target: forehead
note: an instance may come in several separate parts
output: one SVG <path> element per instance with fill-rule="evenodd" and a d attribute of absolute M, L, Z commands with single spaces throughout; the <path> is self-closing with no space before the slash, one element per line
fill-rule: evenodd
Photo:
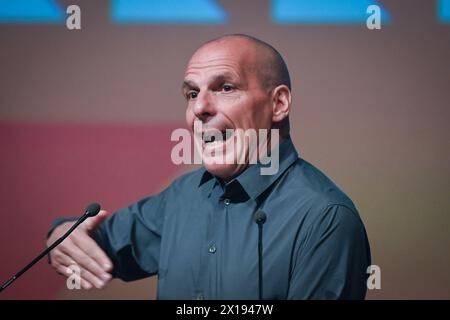
<path fill-rule="evenodd" d="M 242 43 L 242 41 L 222 41 L 224 42 L 210 43 L 197 50 L 191 58 L 187 66 L 185 73 L 185 77 L 208 75 L 215 73 L 221 73 L 226 72 L 238 77 L 242 77 L 245 76 L 246 72 L 252 64 L 254 57 L 253 50 L 247 41 L 247 43 Z"/>

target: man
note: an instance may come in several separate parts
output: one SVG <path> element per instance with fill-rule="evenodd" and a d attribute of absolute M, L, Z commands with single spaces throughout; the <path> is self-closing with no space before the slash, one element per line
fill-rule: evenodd
<path fill-rule="evenodd" d="M 254 212 L 262 209 L 266 215 L 262 236 L 262 278 L 264 299 L 364 299 L 366 290 L 366 270 L 370 263 L 369 245 L 363 224 L 353 203 L 336 185 L 317 169 L 299 157 L 289 136 L 289 114 L 291 107 L 291 88 L 288 70 L 280 54 L 268 44 L 246 35 L 229 35 L 206 43 L 197 50 L 188 63 L 183 84 L 183 92 L 187 101 L 186 117 L 188 125 L 193 128 L 195 121 L 202 121 L 204 137 L 209 130 L 244 129 L 279 129 L 280 144 L 268 140 L 268 147 L 279 149 L 279 169 L 274 175 L 261 175 L 260 164 L 249 164 L 249 147 L 244 145 L 245 163 L 205 163 L 203 168 L 176 179 L 166 190 L 155 196 L 148 197 L 110 216 L 104 211 L 84 223 L 51 254 L 52 267 L 64 275 L 66 268 L 76 262 L 82 269 L 82 288 L 103 287 L 113 276 L 128 281 L 158 274 L 158 299 L 259 299 L 258 254 L 258 227 L 254 220 Z M 49 245 L 73 224 L 60 219 L 48 240 Z M 214 144 L 214 148 L 227 151 L 228 140 Z M 205 140 L 202 148 L 213 148 Z"/>

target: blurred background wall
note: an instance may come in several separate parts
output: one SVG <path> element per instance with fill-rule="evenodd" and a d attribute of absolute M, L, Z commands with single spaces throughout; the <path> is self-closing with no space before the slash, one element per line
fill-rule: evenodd
<path fill-rule="evenodd" d="M 450 5 L 449 0 L 323 1 L 253 0 L 153 1 L 87 0 L 35 1 L 0 1 L 0 201 L 0 282 L 4 281 L 36 255 L 43 248 L 50 223 L 55 217 L 80 215 L 87 203 L 97 201 L 112 212 L 163 188 L 181 173 L 192 168 L 174 166 L 170 159 L 170 131 L 184 126 L 185 103 L 180 90 L 185 66 L 191 54 L 202 42 L 227 33 L 246 33 L 260 38 L 278 48 L 288 64 L 293 84 L 292 136 L 301 156 L 322 169 L 355 201 L 367 229 L 372 251 L 372 261 L 381 267 L 381 290 L 368 291 L 368 299 L 450 299 L 450 145 L 449 141 L 450 97 Z M 156 278 L 127 283 L 115 279 L 106 289 L 88 291 L 67 290 L 64 280 L 43 261 L 1 295 L 0 299 L 103 299 L 154 299 Z M 368 30 L 365 23 L 367 6 L 372 3 L 380 5 L 383 10 L 382 30 Z M 82 30 L 69 31 L 65 25 L 65 8 L 70 4 L 80 5 Z"/>

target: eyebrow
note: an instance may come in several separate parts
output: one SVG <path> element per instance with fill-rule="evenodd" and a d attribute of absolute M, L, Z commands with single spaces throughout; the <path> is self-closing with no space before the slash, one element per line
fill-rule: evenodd
<path fill-rule="evenodd" d="M 224 82 L 229 81 L 234 81 L 236 80 L 236 76 L 232 73 L 228 72 L 224 72 L 226 73 L 218 74 L 213 76 L 208 80 L 212 83 Z M 188 80 L 184 80 L 182 86 L 182 90 L 184 91 L 190 89 L 198 88 L 198 87 L 194 81 Z"/>
<path fill-rule="evenodd" d="M 192 81 L 188 80 L 184 80 L 182 86 L 182 90 L 184 91 L 188 89 L 197 88 L 196 84 Z"/>

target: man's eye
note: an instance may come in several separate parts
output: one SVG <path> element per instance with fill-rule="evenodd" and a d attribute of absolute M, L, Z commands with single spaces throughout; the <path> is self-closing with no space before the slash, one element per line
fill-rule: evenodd
<path fill-rule="evenodd" d="M 222 86 L 222 88 L 224 92 L 228 92 L 233 90 L 233 86 L 226 84 Z"/>
<path fill-rule="evenodd" d="M 187 93 L 187 97 L 190 101 L 190 99 L 194 99 L 198 96 L 198 92 L 194 91 L 191 91 Z"/>

